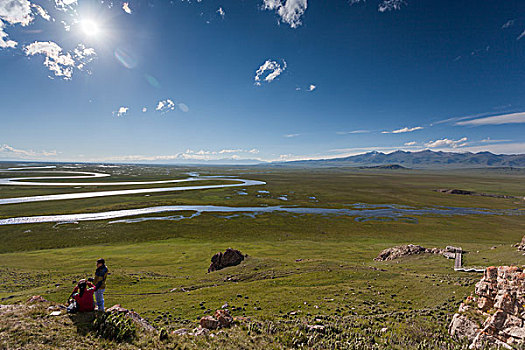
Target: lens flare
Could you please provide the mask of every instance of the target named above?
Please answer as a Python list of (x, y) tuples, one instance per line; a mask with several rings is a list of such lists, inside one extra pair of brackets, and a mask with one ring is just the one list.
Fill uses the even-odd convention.
[(133, 54), (127, 50), (119, 47), (119, 48), (115, 49), (114, 54), (115, 58), (125, 67), (129, 69), (134, 69), (137, 65), (137, 61)]
[(145, 78), (152, 87), (159, 88), (160, 86), (160, 84), (156, 78), (148, 74), (145, 74), (144, 76)]

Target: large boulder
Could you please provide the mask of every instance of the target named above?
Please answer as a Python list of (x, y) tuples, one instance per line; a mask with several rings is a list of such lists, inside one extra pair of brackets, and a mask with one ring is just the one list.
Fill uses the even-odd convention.
[(471, 341), (475, 338), (479, 331), (479, 325), (472, 321), (462, 314), (456, 313), (453, 318), (449, 327), (449, 331), (450, 335), (455, 336), (459, 338), (467, 337)]
[(220, 252), (215, 254), (211, 259), (211, 263), (208, 269), (208, 273), (209, 272), (220, 270), (227, 267), (239, 265), (246, 257), (238, 250), (233, 249), (228, 247), (224, 253)]
[(409, 244), (407, 245), (396, 246), (394, 247), (385, 249), (373, 260), (380, 261), (385, 261), (394, 260), (404, 256), (414, 255), (426, 253), (435, 254), (441, 254), (445, 251), (437, 248), (425, 248), (419, 245)]
[(214, 314), (214, 316), (205, 316), (201, 318), (199, 323), (200, 327), (205, 329), (214, 330), (220, 328), (227, 328), (231, 326), (233, 322), (233, 318), (230, 314), (228, 310), (224, 309), (218, 309)]
[(211, 316), (205, 316), (201, 318), (199, 323), (201, 328), (203, 328), (213, 330), (218, 328), (219, 326), (220, 325), (218, 320)]
[(476, 285), (474, 294), (470, 296), (460, 305), (459, 310), (454, 316), (449, 328), (449, 333), (453, 336), (460, 338), (465, 338), (469, 339), (471, 349), (493, 346), (511, 349), (525, 347), (525, 315), (523, 306), (525, 302), (525, 274), (522, 268), (515, 266), (502, 266), (498, 267), (490, 267), (486, 269), (482, 278)]

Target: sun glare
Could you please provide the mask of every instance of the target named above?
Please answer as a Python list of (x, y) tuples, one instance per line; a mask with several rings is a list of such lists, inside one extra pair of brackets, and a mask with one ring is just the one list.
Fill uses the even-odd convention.
[(100, 29), (97, 23), (91, 20), (83, 20), (81, 23), (82, 29), (85, 34), (89, 36), (96, 36), (100, 31)]

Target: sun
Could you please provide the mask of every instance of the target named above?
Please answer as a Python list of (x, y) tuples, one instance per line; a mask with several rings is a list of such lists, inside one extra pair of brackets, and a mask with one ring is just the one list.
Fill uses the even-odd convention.
[(81, 22), (81, 26), (84, 33), (89, 36), (96, 36), (100, 31), (99, 25), (94, 21), (90, 20), (84, 20)]

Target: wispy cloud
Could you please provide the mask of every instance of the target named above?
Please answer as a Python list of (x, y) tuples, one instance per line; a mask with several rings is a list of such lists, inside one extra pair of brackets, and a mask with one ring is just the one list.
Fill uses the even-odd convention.
[(405, 146), (413, 146), (417, 144), (417, 142), (413, 141), (409, 142), (404, 143)]
[(441, 139), (425, 143), (425, 146), (429, 148), (455, 148), (462, 147), (468, 145), (467, 140), (469, 140), (465, 137), (462, 138), (458, 140), (453, 140), (446, 138)]
[(280, 17), (282, 22), (289, 24), (291, 28), (296, 28), (302, 24), (302, 18), (307, 8), (307, 0), (263, 0), (263, 10), (275, 10)]
[(254, 78), (255, 82), (255, 85), (260, 86), (262, 81), (270, 83), (275, 79), (286, 69), (287, 65), (286, 61), (283, 60), (283, 63), (281, 64), (276, 61), (271, 60), (267, 59), (257, 70)]
[(283, 137), (288, 138), (292, 138), (300, 136), (302, 134), (296, 133), (294, 134), (287, 134), (283, 135)]
[(519, 40), (523, 38), (524, 36), (525, 38), (525, 29), (517, 38), (516, 40)]
[(466, 151), (471, 152), (482, 152), (486, 151), (491, 152), (497, 154), (523, 154), (525, 147), (525, 142), (519, 142), (505, 143), (495, 143), (478, 145), (463, 147), (462, 146), (461, 151), (466, 152)]
[(5, 159), (30, 159), (39, 158), (52, 157), (57, 156), (57, 151), (36, 151), (30, 150), (18, 149), (6, 144), (2, 144), (4, 145), (0, 145), (0, 158)]
[(394, 134), (411, 132), (423, 129), (425, 128), (418, 126), (416, 127), (411, 127), (413, 128), (406, 127), (399, 129), (391, 131), (382, 131), (383, 134)]
[(512, 20), (509, 20), (505, 23), (503, 24), (501, 28), (504, 29), (508, 28), (514, 25), (515, 21), (515, 19), (510, 19)]
[(455, 123), (455, 125), (466, 126), (472, 126), (493, 125), (510, 124), (521, 123), (525, 123), (525, 112), (521, 112), (517, 113), (512, 113), (486, 117), (468, 120), (459, 121)]
[(360, 134), (369, 133), (372, 131), (368, 130), (355, 130), (351, 131), (339, 131), (335, 133), (339, 135), (356, 134)]
[(510, 142), (514, 140), (506, 139), (491, 139), (490, 137), (486, 137), (488, 138), (481, 140), (482, 143), (495, 143)]
[[(197, 150), (188, 149), (183, 152), (179, 152), (174, 154), (162, 155), (135, 155), (115, 156), (104, 160), (109, 161), (128, 161), (132, 162), (137, 161), (171, 161), (175, 160), (186, 161), (199, 161), (222, 160), (234, 160), (253, 159), (258, 161), (262, 161), (261, 159), (252, 157), (253, 155), (258, 154), (260, 150), (254, 149), (225, 149), (217, 151), (201, 149)], [(247, 155), (250, 158), (246, 158)], [(244, 156), (240, 155), (244, 154)]]
[(241, 149), (223, 149), (215, 153), (217, 154), (221, 154), (238, 153), (243, 153), (258, 154), (259, 152), (259, 150), (254, 148), (249, 150)]

